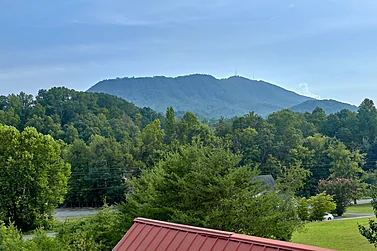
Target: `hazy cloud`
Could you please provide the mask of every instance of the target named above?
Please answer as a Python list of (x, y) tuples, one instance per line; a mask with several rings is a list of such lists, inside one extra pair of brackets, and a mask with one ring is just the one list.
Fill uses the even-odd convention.
[(300, 83), (299, 86), (299, 93), (305, 96), (311, 97), (317, 99), (321, 99), (321, 97), (320, 96), (313, 93), (309, 90), (308, 84), (304, 83)]
[(294, 4), (290, 4), (288, 8), (290, 9), (294, 7), (296, 5)]

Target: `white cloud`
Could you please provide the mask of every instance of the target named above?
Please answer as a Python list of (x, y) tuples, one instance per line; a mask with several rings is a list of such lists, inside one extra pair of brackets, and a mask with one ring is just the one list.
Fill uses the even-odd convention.
[(321, 99), (321, 97), (320, 96), (313, 93), (309, 90), (308, 84), (304, 83), (300, 83), (299, 86), (299, 94), (310, 97), (317, 99)]

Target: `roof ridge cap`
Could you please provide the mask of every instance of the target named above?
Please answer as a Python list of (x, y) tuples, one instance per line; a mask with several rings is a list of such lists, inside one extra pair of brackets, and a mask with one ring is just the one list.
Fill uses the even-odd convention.
[(134, 222), (139, 223), (141, 223), (166, 228), (189, 232), (200, 234), (225, 238), (232, 238), (230, 237), (236, 233), (233, 232), (229, 232), (211, 229), (199, 227), (189, 226), (181, 224), (168, 222), (161, 221), (148, 219), (139, 217), (134, 219)]

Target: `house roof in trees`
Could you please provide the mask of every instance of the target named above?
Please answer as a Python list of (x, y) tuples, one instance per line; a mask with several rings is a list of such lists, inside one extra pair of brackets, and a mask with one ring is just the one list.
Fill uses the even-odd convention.
[(262, 181), (262, 185), (266, 186), (267, 189), (274, 189), (275, 187), (275, 181), (272, 175), (258, 175), (253, 178), (253, 181)]
[(132, 251), (136, 250), (145, 251), (159, 251), (163, 250), (176, 251), (178, 250), (187, 251), (267, 251), (332, 251), (330, 249), (326, 249), (299, 244), (268, 239), (221, 231), (165, 222), (141, 218), (136, 218), (133, 225), (122, 239), (112, 251)]

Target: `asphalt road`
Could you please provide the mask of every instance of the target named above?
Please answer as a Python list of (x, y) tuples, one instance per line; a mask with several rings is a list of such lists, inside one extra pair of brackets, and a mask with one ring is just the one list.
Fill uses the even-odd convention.
[(339, 217), (335, 217), (334, 220), (344, 220), (351, 219), (364, 218), (373, 217), (376, 215), (372, 214), (344, 214), (343, 216)]
[(99, 209), (85, 208), (78, 208), (74, 209), (70, 208), (59, 208), (55, 210), (55, 218), (58, 219), (63, 219), (73, 217), (77, 217), (96, 214), (99, 212)]
[(357, 204), (367, 204), (371, 202), (373, 200), (371, 199), (363, 199), (361, 200), (357, 200)]

